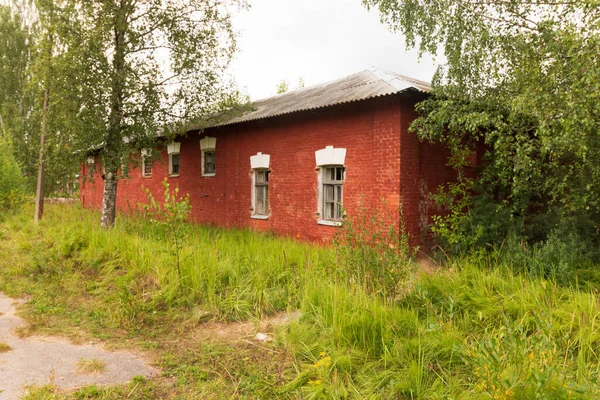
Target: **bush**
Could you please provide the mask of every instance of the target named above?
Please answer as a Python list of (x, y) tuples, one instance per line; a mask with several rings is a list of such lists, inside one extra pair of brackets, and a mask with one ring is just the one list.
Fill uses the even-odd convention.
[(12, 152), (12, 146), (9, 140), (0, 136), (0, 213), (17, 208), (24, 202), (24, 180), (19, 166)]
[(543, 278), (555, 280), (560, 283), (568, 283), (574, 278), (576, 270), (591, 264), (591, 257), (586, 243), (580, 236), (572, 232), (563, 235), (557, 230), (553, 230), (544, 242), (538, 242), (531, 245), (515, 234), (511, 234), (503, 245), (496, 248), (493, 253), (498, 261), (507, 265), (517, 272), (524, 272), (536, 278)]
[(393, 300), (398, 292), (399, 286), (407, 279), (414, 268), (414, 258), (418, 248), (411, 248), (408, 235), (404, 232), (404, 224), (401, 210), (397, 211), (400, 217), (399, 228), (396, 224), (396, 218), (383, 202), (381, 209), (368, 210), (363, 204), (356, 216), (345, 216), (341, 231), (336, 235), (334, 242), (339, 260), (338, 273), (364, 288), (368, 293), (382, 295), (385, 299)]

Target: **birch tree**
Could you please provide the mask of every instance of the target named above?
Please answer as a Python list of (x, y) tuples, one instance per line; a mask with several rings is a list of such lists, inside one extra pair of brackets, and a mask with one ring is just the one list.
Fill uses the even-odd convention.
[(107, 229), (113, 226), (115, 218), (119, 167), (126, 163), (133, 142), (138, 148), (150, 146), (158, 132), (166, 136), (172, 136), (184, 129), (186, 123), (201, 115), (217, 111), (219, 105), (236, 94), (224, 76), (225, 70), (236, 48), (236, 37), (231, 25), (231, 10), (246, 6), (243, 0), (71, 0), (66, 7), (78, 22), (78, 27), (61, 33), (69, 50), (61, 63), (63, 84), (70, 87), (72, 97), (77, 99), (72, 108), (62, 109), (63, 117), (73, 121), (69, 129), (79, 142), (76, 147), (84, 148), (93, 144), (101, 147), (101, 155), (104, 171), (104, 187), (101, 224)]
[[(434, 77), (434, 96), (419, 105), (421, 116), (412, 127), (421, 137), (446, 143), (453, 150), (455, 166), (463, 168), (466, 154), (475, 149), (478, 143), (486, 149), (485, 160), (471, 189), (499, 211), (490, 213), (492, 219), (501, 215), (504, 220), (480, 225), (483, 230), (519, 220), (524, 235), (535, 236), (530, 228), (544, 215), (546, 233), (562, 221), (577, 219), (592, 233), (600, 229), (600, 35), (600, 3), (594, 0), (362, 0), (367, 7), (379, 9), (383, 23), (403, 34), (409, 47), (415, 47), (423, 54), (442, 54), (447, 61)], [(544, 240), (543, 233), (535, 239)]]

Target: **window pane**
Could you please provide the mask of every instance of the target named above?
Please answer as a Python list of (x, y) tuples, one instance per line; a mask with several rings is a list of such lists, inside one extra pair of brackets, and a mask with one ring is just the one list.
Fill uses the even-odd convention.
[(262, 189), (262, 187), (256, 187), (256, 199), (255, 210), (255, 214), (262, 215), (264, 214), (264, 193)]
[(152, 162), (144, 160), (144, 167), (143, 172), (144, 176), (150, 176), (152, 173)]
[(324, 201), (327, 202), (331, 202), (335, 201), (334, 196), (334, 187), (331, 185), (324, 185)]
[(342, 186), (340, 185), (336, 185), (335, 188), (335, 196), (334, 201), (338, 203), (341, 203), (342, 199)]
[(255, 191), (256, 195), (255, 202), (255, 215), (268, 215), (268, 186), (257, 186)]
[(326, 219), (334, 219), (334, 214), (335, 204), (333, 203), (327, 203), (326, 206)]
[(265, 171), (256, 170), (256, 183), (266, 183), (265, 174), (266, 176)]
[(214, 151), (205, 151), (204, 154), (204, 173), (207, 174), (211, 173), (215, 173), (216, 169), (216, 152)]
[(327, 178), (330, 182), (335, 180), (335, 168), (327, 168)]
[(343, 171), (344, 171), (343, 167), (338, 167), (335, 169), (336, 177), (335, 175), (335, 180), (339, 181), (343, 181)]
[(268, 215), (269, 211), (268, 192), (268, 186), (265, 186), (263, 187), (264, 191), (264, 214), (262, 215)]

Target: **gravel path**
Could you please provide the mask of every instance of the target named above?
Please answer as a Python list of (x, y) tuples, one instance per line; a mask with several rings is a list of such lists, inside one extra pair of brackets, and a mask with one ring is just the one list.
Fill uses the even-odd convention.
[[(65, 340), (47, 337), (31, 337), (19, 338), (12, 333), (14, 328), (26, 324), (23, 320), (15, 315), (16, 306), (25, 301), (10, 299), (0, 292), (0, 342), (9, 345), (12, 349), (5, 352), (0, 352), (0, 400), (10, 400), (17, 399), (26, 394), (26, 387), (30, 385), (43, 385), (51, 383), (63, 389), (70, 389), (93, 384), (99, 385), (120, 384), (129, 382), (136, 376), (152, 377), (156, 372), (140, 357), (132, 353), (123, 351), (111, 352), (103, 350), (101, 346), (88, 344), (84, 345), (74, 345)], [(77, 365), (80, 360), (100, 360), (104, 362), (105, 366), (102, 372), (84, 374), (77, 371)]]

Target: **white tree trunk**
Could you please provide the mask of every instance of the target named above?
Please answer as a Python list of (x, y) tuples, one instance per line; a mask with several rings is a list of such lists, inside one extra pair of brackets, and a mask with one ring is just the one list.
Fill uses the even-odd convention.
[(116, 172), (105, 171), (104, 180), (104, 185), (102, 209), (101, 220), (101, 226), (105, 229), (111, 229), (114, 225), (116, 213), (117, 185), (118, 181)]

